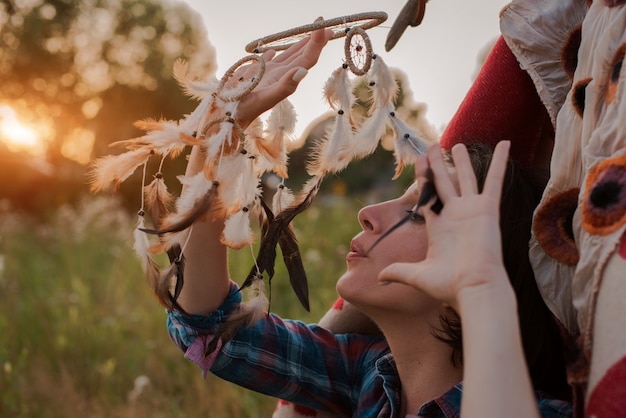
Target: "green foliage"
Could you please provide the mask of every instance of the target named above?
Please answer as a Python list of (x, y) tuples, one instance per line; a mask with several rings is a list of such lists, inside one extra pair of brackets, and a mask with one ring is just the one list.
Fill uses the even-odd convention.
[[(132, 232), (136, 218), (120, 208), (118, 200), (100, 197), (82, 201), (78, 206), (63, 206), (43, 224), (12, 213), (2, 213), (0, 217), (0, 334), (3, 342), (0, 346), (0, 416), (41, 417), (253, 417), (269, 417), (275, 405), (274, 399), (255, 394), (210, 376), (203, 382), (199, 368), (186, 360), (168, 338), (165, 325), (166, 314), (150, 293), (132, 249)], [(311, 313), (305, 312), (290, 288), (282, 262), (278, 259), (276, 276), (272, 282), (272, 311), (284, 316), (312, 322), (320, 318), (336, 299), (335, 282), (345, 267), (345, 257), (350, 239), (359, 229), (355, 214), (361, 203), (346, 198), (324, 197), (294, 221), (309, 279), (311, 298)], [(232, 277), (241, 283), (253, 263), (251, 251), (244, 249), (230, 253)], [(133, 390), (135, 383), (147, 378), (150, 383), (141, 391)]]
[[(25, 123), (36, 127), (47, 147), (43, 168), (4, 147), (0, 132), (0, 178), (13, 178), (13, 182), (0, 183), (0, 198), (9, 198), (18, 209), (40, 214), (61, 203), (74, 201), (86, 188), (84, 157), (96, 157), (116, 151), (108, 147), (109, 143), (142, 135), (132, 124), (138, 120), (149, 118), (177, 120), (194, 109), (197, 103), (188, 99), (172, 76), (173, 63), (180, 58), (190, 62), (190, 72), (194, 77), (203, 78), (213, 75), (216, 69), (215, 50), (210, 44), (201, 17), (182, 1), (149, 0), (99, 0), (75, 2), (65, 0), (33, 1), (0, 2), (0, 78), (0, 105), (11, 106)], [(82, 148), (83, 161), (67, 150)], [(124, 187), (120, 192), (124, 197), (131, 194)]]

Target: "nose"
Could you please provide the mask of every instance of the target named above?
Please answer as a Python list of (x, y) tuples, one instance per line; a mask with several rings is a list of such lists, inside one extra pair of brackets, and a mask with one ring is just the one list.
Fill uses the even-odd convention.
[(381, 209), (383, 203), (377, 203), (379, 204), (370, 205), (366, 206), (359, 211), (358, 216), (358, 220), (364, 231), (377, 232), (381, 227), (380, 217)]

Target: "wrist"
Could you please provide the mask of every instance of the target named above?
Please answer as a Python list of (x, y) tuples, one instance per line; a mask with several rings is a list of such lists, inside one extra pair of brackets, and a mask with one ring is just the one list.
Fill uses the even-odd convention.
[(459, 313), (462, 317), (472, 312), (483, 311), (494, 311), (494, 314), (503, 309), (508, 309), (505, 307), (514, 307), (516, 312), (516, 296), (505, 271), (503, 270), (487, 281), (483, 280), (475, 285), (464, 288), (458, 293), (457, 300), (457, 306)]

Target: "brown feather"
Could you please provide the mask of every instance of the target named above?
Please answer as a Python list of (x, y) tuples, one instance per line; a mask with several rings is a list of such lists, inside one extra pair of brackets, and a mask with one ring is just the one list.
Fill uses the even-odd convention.
[(217, 191), (217, 186), (210, 188), (204, 195), (196, 200), (192, 208), (184, 214), (177, 214), (172, 217), (175, 219), (165, 218), (163, 227), (156, 232), (160, 234), (182, 231), (186, 229), (198, 220), (202, 219), (212, 207), (214, 202), (216, 201)]
[[(320, 187), (322, 179), (321, 177), (314, 177), (306, 183), (294, 204), (274, 217), (271, 216), (271, 211), (263, 201), (262, 205), (268, 217), (267, 228), (263, 232), (255, 265), (251, 269), (249, 274), (241, 287), (244, 288), (250, 286), (258, 274), (262, 274), (267, 271), (270, 281), (273, 277), (275, 272), (276, 248), (283, 235), (291, 222), (296, 216), (305, 210), (310, 206)], [(294, 279), (296, 283), (294, 290), (300, 299), (304, 299), (307, 302), (302, 304), (307, 308), (308, 302), (308, 289), (305, 293), (302, 290), (303, 285), (301, 277)], [(293, 244), (289, 238), (283, 238), (283, 242), (287, 247), (289, 254), (295, 255)], [(292, 259), (289, 267), (297, 270), (296, 264), (298, 260)]]
[(291, 286), (303, 307), (310, 312), (308, 284), (308, 280), (304, 268), (296, 237), (292, 227), (289, 225), (280, 236), (279, 243), (283, 257), (284, 262), (288, 272)]
[(155, 178), (149, 185), (145, 187), (145, 195), (146, 205), (149, 209), (150, 213), (155, 229), (159, 229), (163, 219), (170, 213), (171, 204), (173, 200), (173, 196), (168, 191), (167, 187), (162, 178), (155, 177)]
[(172, 278), (178, 278), (182, 275), (183, 261), (178, 261), (174, 260), (167, 269), (163, 270), (153, 287), (153, 289), (155, 296), (161, 305), (170, 310), (175, 310), (185, 314), (185, 312), (177, 302), (171, 292), (172, 282)]

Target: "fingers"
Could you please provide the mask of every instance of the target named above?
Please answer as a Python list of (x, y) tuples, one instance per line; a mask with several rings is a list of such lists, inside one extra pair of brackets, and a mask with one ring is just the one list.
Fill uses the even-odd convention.
[(417, 179), (421, 177), (425, 177), (426, 175), (426, 171), (427, 171), (429, 167), (428, 160), (426, 155), (421, 155), (417, 157), (415, 162), (414, 167), (415, 178)]
[(478, 189), (475, 175), (467, 150), (465, 146), (461, 144), (457, 144), (451, 149), (458, 182), (461, 195), (474, 194), (478, 193)]
[(510, 146), (510, 141), (501, 141), (496, 145), (483, 190), (483, 194), (487, 194), (495, 198), (499, 201), (502, 193), (502, 185), (507, 165)]
[(441, 148), (437, 144), (432, 146), (428, 150), (428, 160), (434, 176), (434, 181), (438, 195), (445, 205), (446, 200), (453, 197), (458, 196), (456, 188), (452, 181), (449, 171), (443, 159)]
[[(290, 47), (273, 60), (274, 63), (292, 66), (301, 66), (306, 68), (310, 68), (316, 63), (323, 48), (334, 34), (330, 29), (321, 29), (313, 32), (307, 37)], [(324, 19), (319, 17), (316, 22)]]

